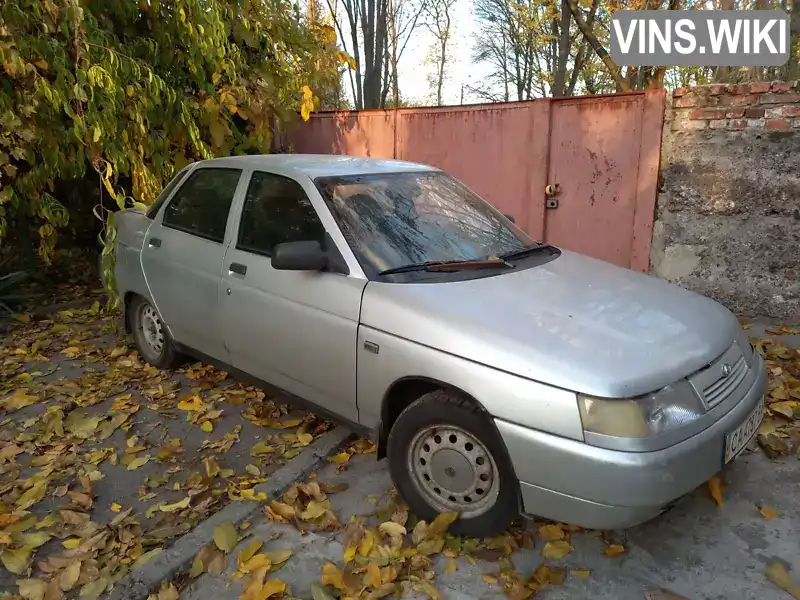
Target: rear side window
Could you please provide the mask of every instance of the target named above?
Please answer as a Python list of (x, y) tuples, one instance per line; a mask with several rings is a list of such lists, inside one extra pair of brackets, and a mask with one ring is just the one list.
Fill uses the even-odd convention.
[(225, 168), (201, 168), (194, 171), (186, 181), (178, 190), (164, 212), (163, 225), (216, 242), (222, 243), (233, 197), (241, 174), (241, 170)]
[(237, 243), (237, 248), (244, 251), (270, 256), (276, 244), (294, 241), (318, 241), (324, 246), (325, 230), (314, 208), (300, 184), (293, 179), (269, 173), (256, 171), (252, 174), (243, 208)]
[(187, 170), (182, 170), (171, 180), (148, 209), (146, 215), (150, 220), (154, 219), (159, 210), (175, 188), (186, 176)]

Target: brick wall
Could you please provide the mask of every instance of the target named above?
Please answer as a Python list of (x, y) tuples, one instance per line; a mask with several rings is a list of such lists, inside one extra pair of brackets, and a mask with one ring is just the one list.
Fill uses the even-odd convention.
[(739, 130), (749, 128), (780, 131), (788, 131), (794, 128), (800, 128), (800, 82), (756, 82), (747, 84), (720, 84), (687, 88), (680, 88), (673, 93), (671, 123), (671, 130), (689, 130), (716, 129)]
[(767, 316), (790, 322), (800, 322), (800, 82), (755, 82), (747, 84), (710, 85), (679, 89), (668, 97), (662, 141), (661, 170), (651, 260), (654, 274), (721, 301), (738, 314)]

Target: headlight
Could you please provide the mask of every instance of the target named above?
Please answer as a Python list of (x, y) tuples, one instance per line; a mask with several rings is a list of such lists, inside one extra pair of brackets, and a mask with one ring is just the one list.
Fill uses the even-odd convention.
[(737, 338), (737, 342), (744, 356), (745, 361), (749, 367), (752, 365), (753, 354), (754, 350), (750, 342), (749, 336), (744, 329), (739, 328)]
[(640, 438), (658, 435), (672, 429), (678, 428), (702, 416), (705, 412), (701, 401), (687, 380), (682, 381), (667, 386), (656, 392), (634, 398), (607, 399), (578, 394), (579, 409), (584, 430), (611, 436), (627, 438)]

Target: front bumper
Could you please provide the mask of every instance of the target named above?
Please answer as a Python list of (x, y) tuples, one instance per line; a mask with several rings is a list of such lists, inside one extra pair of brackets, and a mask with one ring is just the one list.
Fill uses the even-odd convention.
[(664, 512), (678, 499), (706, 481), (723, 468), (725, 435), (739, 426), (763, 398), (766, 390), (766, 373), (763, 360), (756, 352), (752, 368), (758, 373), (754, 382), (741, 401), (707, 429), (673, 446), (655, 452), (624, 452), (605, 449), (523, 427), (501, 420), (495, 422), (508, 450), (520, 484), (524, 512), (554, 520), (594, 529), (621, 529), (642, 523)]

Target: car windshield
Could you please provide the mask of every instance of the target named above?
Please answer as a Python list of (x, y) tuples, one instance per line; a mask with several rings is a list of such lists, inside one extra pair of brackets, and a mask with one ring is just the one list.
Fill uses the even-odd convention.
[(316, 184), (357, 258), (366, 270), (375, 273), (404, 266), (429, 262), (449, 262), (482, 259), (524, 249), (534, 243), (531, 238), (485, 201), (455, 179), (441, 172), (421, 171), (317, 178)]

